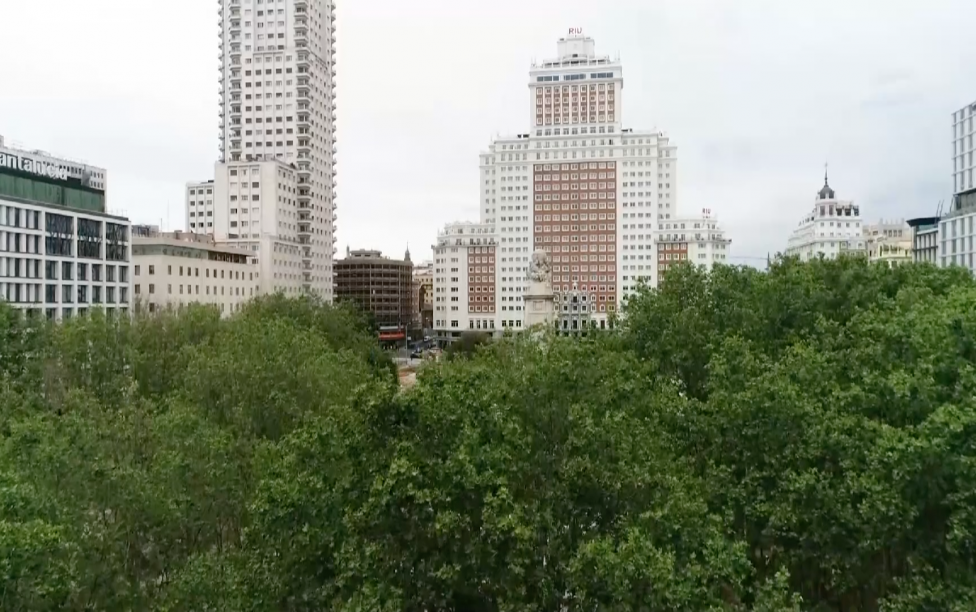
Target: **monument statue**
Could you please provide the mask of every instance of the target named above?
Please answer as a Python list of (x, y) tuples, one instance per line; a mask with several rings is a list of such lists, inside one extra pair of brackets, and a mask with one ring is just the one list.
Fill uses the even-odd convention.
[(541, 329), (552, 325), (555, 320), (556, 313), (552, 280), (552, 260), (546, 251), (539, 249), (532, 254), (527, 271), (529, 286), (523, 297), (524, 306), (523, 325), (526, 329), (534, 327)]
[(528, 277), (532, 282), (537, 283), (549, 284), (551, 281), (551, 273), (552, 269), (550, 256), (546, 251), (539, 249), (532, 254), (528, 271)]

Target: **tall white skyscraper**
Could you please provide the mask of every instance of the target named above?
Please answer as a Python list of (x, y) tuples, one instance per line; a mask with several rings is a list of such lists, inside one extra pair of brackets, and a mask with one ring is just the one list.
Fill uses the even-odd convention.
[(253, 250), (263, 272), (262, 291), (311, 292), (331, 301), (333, 294), (333, 256), (335, 252), (336, 204), (335, 4), (330, 0), (221, 0), (221, 87), (220, 116), (222, 156), (215, 171), (214, 226), (201, 229), (217, 238)]

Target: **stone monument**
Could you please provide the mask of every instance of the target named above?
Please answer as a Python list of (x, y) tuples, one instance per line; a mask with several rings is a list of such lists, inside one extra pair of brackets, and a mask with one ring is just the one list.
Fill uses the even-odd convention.
[(527, 329), (541, 324), (546, 327), (551, 327), (556, 318), (554, 293), (552, 283), (552, 268), (550, 256), (546, 251), (539, 249), (532, 254), (528, 270), (529, 288), (523, 299), (524, 307), (524, 315), (523, 328)]

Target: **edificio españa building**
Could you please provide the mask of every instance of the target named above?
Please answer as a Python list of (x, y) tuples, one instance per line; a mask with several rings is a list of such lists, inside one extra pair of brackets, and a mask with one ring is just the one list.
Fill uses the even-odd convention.
[[(575, 28), (557, 42), (557, 57), (532, 64), (528, 80), (528, 130), (494, 140), (480, 156), (479, 223), (450, 224), (439, 236), (435, 249), (434, 324), (439, 336), (448, 340), (466, 329), (519, 329), (524, 317), (523, 293), (527, 290), (526, 269), (533, 250), (542, 249), (551, 254), (553, 287), (558, 294), (583, 295), (590, 324), (603, 326), (641, 282), (656, 286), (663, 263), (688, 258), (688, 244), (694, 242), (695, 263), (708, 267), (727, 258), (729, 243), (714, 216), (696, 220), (678, 212), (678, 149), (666, 133), (656, 130), (638, 130), (624, 126), (623, 71), (621, 61), (597, 54), (594, 40)], [(472, 261), (465, 274), (452, 272), (463, 260)], [(464, 244), (475, 251), (462, 257), (458, 254)], [(461, 277), (468, 278), (469, 292), (462, 291)], [(659, 240), (665, 235), (676, 239), (665, 244)]]

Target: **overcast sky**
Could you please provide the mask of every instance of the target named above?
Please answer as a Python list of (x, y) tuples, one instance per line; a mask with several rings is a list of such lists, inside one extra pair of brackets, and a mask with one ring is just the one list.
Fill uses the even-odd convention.
[[(867, 220), (928, 215), (951, 194), (950, 114), (976, 99), (976, 46), (972, 42), (976, 2), (966, 0), (700, 0), (338, 0), (339, 249), (372, 247), (399, 256), (409, 241), (415, 260), (428, 257), (438, 229), (446, 222), (478, 218), (478, 155), (495, 135), (527, 131), (529, 62), (554, 56), (556, 40), (574, 26), (596, 39), (598, 53), (621, 57), (624, 64), (624, 127), (665, 130), (679, 147), (678, 209), (689, 213), (710, 207), (729, 231), (733, 256), (758, 258), (784, 249), (790, 230), (810, 208), (828, 160), (832, 185), (841, 198), (856, 200)], [(218, 3), (214, 0), (0, 0), (0, 133), (15, 141), (108, 168), (110, 207), (135, 221), (183, 227), (183, 185), (188, 180), (212, 178), (218, 151)]]

